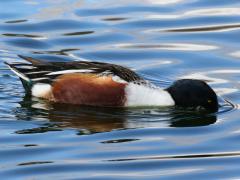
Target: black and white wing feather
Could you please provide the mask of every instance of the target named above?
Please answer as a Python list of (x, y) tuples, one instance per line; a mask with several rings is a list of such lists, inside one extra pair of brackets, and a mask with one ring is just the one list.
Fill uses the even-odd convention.
[(79, 61), (65, 62), (48, 62), (39, 60), (24, 56), (19, 56), (30, 63), (11, 63), (13, 64), (6, 63), (14, 73), (18, 75), (22, 81), (26, 81), (31, 84), (38, 83), (46, 83), (50, 84), (59, 76), (64, 74), (73, 73), (90, 73), (95, 74), (101, 76), (105, 76), (110, 75), (118, 77), (122, 80), (127, 82), (131, 82), (144, 81), (140, 76), (131, 70), (125, 67), (118, 65), (108, 63), (96, 62)]

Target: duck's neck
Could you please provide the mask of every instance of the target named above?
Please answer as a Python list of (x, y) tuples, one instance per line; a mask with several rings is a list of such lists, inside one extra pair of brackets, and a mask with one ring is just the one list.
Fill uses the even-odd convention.
[(126, 86), (125, 90), (126, 94), (126, 100), (127, 98), (125, 105), (128, 106), (172, 106), (176, 104), (170, 94), (166, 91), (162, 89), (158, 88), (152, 88), (144, 85), (140, 85), (132, 83), (130, 83)]

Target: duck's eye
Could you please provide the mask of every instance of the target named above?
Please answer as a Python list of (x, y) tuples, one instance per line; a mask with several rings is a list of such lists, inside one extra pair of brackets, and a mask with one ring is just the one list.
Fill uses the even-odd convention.
[(206, 102), (211, 103), (212, 103), (212, 100), (209, 100)]

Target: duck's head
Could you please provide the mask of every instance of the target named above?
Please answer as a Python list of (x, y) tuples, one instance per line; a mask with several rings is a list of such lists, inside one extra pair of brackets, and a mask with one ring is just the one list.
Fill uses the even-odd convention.
[(182, 107), (203, 108), (210, 112), (217, 112), (218, 110), (218, 102), (216, 93), (213, 90), (208, 84), (203, 81), (199, 80), (187, 79), (182, 79), (175, 82), (169, 87), (166, 89), (170, 94), (174, 100), (175, 101), (175, 105)]

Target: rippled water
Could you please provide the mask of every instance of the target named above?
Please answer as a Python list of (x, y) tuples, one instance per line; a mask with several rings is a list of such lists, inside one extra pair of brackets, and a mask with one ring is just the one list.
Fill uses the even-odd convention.
[[(229, 179), (239, 179), (240, 153), (240, 124), (239, 120), (240, 86), (240, 49), (239, 35), (240, 31), (240, 2), (236, 0), (154, 0), (130, 1), (122, 0), (118, 1), (108, 0), (97, 1), (91, 0), (61, 0), (57, 1), (49, 0), (9, 0), (0, 2), (0, 130), (0, 179), (125, 179)], [(217, 114), (205, 114), (172, 108), (149, 108), (115, 109), (57, 105), (41, 100), (24, 97), (24, 91), (17, 77), (4, 65), (2, 61), (23, 61), (19, 54), (50, 61), (62, 61), (83, 60), (109, 62), (124, 65), (134, 69), (143, 76), (158, 85), (165, 87), (175, 80), (182, 78), (194, 78), (206, 80), (219, 94), (222, 106)]]

